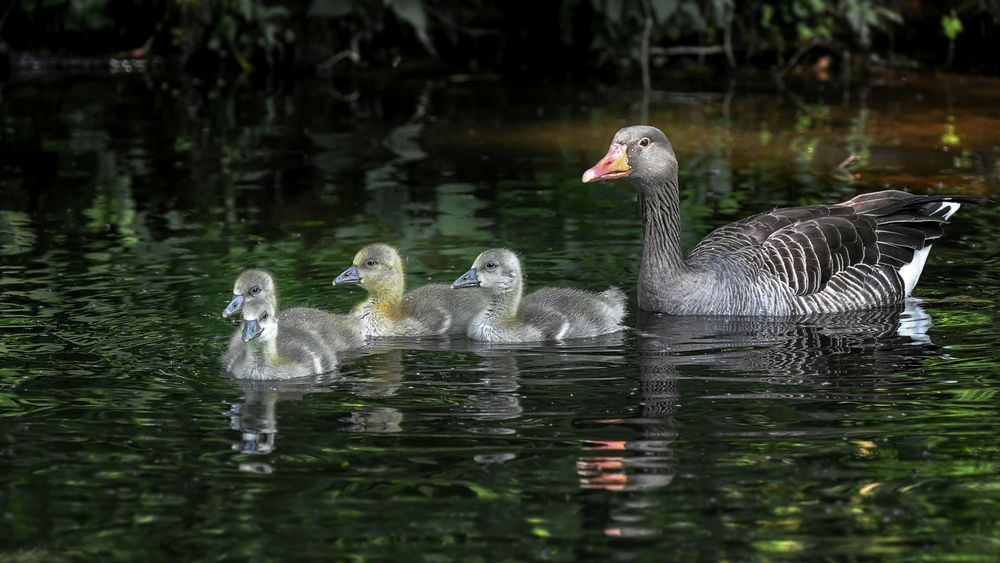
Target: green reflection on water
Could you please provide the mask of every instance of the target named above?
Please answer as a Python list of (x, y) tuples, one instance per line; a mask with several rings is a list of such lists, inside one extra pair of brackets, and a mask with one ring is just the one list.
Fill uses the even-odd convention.
[[(455, 279), (485, 246), (506, 245), (523, 252), (530, 287), (561, 283), (598, 290), (614, 283), (634, 293), (640, 228), (631, 187), (580, 185), (579, 174), (602, 155), (614, 131), (638, 115), (635, 92), (513, 91), (493, 84), (392, 88), (345, 103), (321, 84), (303, 84), (289, 93), (207, 94), (126, 79), (9, 84), (0, 104), (5, 130), (0, 154), (0, 452), (0, 514), (8, 531), (0, 541), (1, 557), (16, 560), (182, 558), (337, 558), (518, 559), (711, 559), (990, 555), (996, 551), (997, 465), (995, 211), (964, 208), (935, 249), (918, 293), (928, 298), (907, 325), (932, 324), (907, 335), (893, 314), (803, 325), (722, 323), (628, 317), (633, 330), (605, 341), (494, 349), (459, 340), (387, 344), (350, 359), (330, 378), (262, 389), (234, 384), (219, 374), (218, 357), (233, 326), (219, 318), (238, 271), (253, 264), (275, 272), (283, 302), (345, 311), (360, 295), (329, 286), (361, 245), (380, 239), (398, 244), (405, 254), (410, 285)], [(996, 189), (995, 150), (980, 83), (956, 90), (930, 82), (835, 92), (773, 92), (745, 85), (704, 92), (654, 92), (649, 113), (673, 138), (681, 161), (685, 245), (691, 246), (717, 225), (775, 205), (835, 201), (882, 185), (988, 194)], [(944, 123), (953, 123), (962, 151), (942, 150)], [(849, 153), (862, 157), (850, 177), (833, 172)]]

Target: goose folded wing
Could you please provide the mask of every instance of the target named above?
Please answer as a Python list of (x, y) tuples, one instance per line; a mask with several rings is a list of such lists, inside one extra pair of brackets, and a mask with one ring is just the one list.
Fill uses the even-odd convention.
[(774, 231), (760, 245), (759, 254), (764, 269), (789, 286), (796, 295), (803, 296), (822, 291), (833, 277), (839, 273), (862, 264), (874, 266), (880, 262), (880, 252), (876, 232), (876, 221), (870, 217), (853, 213), (841, 213), (838, 205), (829, 208), (839, 208), (835, 214), (804, 220)]
[(691, 253), (689, 260), (692, 264), (708, 261), (740, 251), (750, 247), (759, 247), (770, 237), (781, 230), (803, 222), (831, 216), (849, 216), (855, 213), (847, 207), (818, 205), (792, 208), (781, 208), (757, 214), (742, 220), (720, 227), (705, 237)]

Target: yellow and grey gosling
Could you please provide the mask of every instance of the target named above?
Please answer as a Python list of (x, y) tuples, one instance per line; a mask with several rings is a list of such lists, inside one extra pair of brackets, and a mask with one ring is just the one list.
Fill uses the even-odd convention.
[(278, 311), (277, 289), (272, 275), (266, 270), (251, 268), (242, 272), (235, 282), (233, 292), (234, 297), (223, 312), (224, 318), (242, 310), (252, 304), (266, 304), (276, 311), (280, 320), (288, 320), (298, 323), (314, 323), (322, 325), (332, 322), (336, 329), (328, 337), (335, 351), (341, 352), (362, 347), (367, 343), (367, 338), (363, 333), (360, 321), (352, 315), (332, 315), (321, 310), (307, 307), (296, 307)]
[(469, 326), (467, 334), (471, 339), (490, 342), (524, 342), (589, 337), (615, 332), (624, 328), (621, 323), (626, 311), (626, 297), (620, 289), (613, 287), (599, 293), (567, 288), (544, 288), (522, 297), (523, 279), (520, 261), (514, 252), (506, 249), (491, 249), (479, 254), (471, 269), (451, 284), (453, 288), (479, 288), (476, 292), (488, 296), (488, 304), (480, 310)]
[(337, 365), (337, 356), (332, 342), (341, 329), (333, 316), (314, 309), (315, 314), (299, 317), (279, 317), (270, 303), (256, 300), (244, 304), (242, 325), (232, 337), (229, 346), (222, 359), (224, 370), (239, 379), (288, 379), (325, 373), (334, 370)]
[(920, 196), (893, 190), (864, 194), (839, 204), (774, 209), (716, 229), (693, 249), (685, 261), (682, 254), (677, 161), (669, 140), (658, 128), (632, 125), (617, 132), (605, 157), (582, 175), (583, 183), (628, 177), (636, 188), (644, 227), (643, 250), (638, 283), (638, 306), (643, 310), (680, 315), (768, 315), (779, 316), (842, 312), (895, 305), (912, 295), (933, 242), (942, 235), (942, 227), (963, 203), (981, 203), (979, 198), (943, 195)]
[(378, 243), (363, 247), (355, 256), (353, 265), (336, 277), (333, 285), (358, 284), (368, 291), (369, 297), (354, 307), (351, 313), (360, 320), (363, 333), (368, 337), (450, 335), (464, 335), (474, 314), (486, 304), (486, 297), (475, 292), (457, 294), (446, 284), (430, 284), (405, 292), (405, 277), (402, 261), (397, 250), (388, 244)]

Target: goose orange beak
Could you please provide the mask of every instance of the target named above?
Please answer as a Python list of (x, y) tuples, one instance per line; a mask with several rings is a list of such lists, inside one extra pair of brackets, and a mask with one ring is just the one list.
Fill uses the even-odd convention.
[(621, 144), (611, 144), (607, 153), (599, 162), (585, 172), (582, 177), (582, 182), (587, 183), (599, 180), (611, 180), (629, 176), (631, 169), (628, 163), (626, 146)]

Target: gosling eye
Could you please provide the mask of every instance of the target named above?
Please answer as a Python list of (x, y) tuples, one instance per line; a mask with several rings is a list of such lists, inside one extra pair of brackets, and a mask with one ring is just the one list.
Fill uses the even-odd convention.
[(263, 321), (267, 320), (269, 316), (268, 313), (263, 313), (260, 318), (261, 321)]
[(485, 266), (486, 269), (488, 270), (492, 270), (496, 268), (496, 263), (492, 262), (488, 262)]
[(648, 146), (650, 142), (649, 138), (642, 138), (639, 142), (640, 146), (644, 147)]
[(375, 260), (371, 260), (366, 261), (365, 265), (369, 267), (375, 266), (377, 262)]
[(260, 287), (256, 286), (255, 286), (250, 289), (251, 294), (256, 295), (260, 293)]

